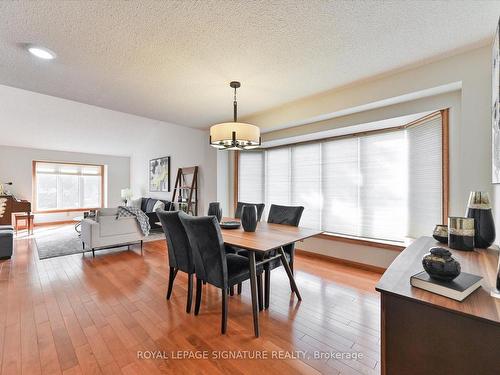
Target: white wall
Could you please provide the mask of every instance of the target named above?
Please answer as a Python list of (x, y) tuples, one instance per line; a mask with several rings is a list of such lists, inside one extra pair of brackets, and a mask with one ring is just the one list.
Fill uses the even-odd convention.
[[(278, 108), (247, 117), (244, 121), (262, 126), (266, 129), (281, 128), (288, 123), (297, 123), (309, 118), (335, 112), (344, 111), (371, 103), (386, 103), (377, 108), (327, 121), (322, 124), (305, 125), (289, 130), (265, 133), (264, 140), (271, 139), (348, 125), (437, 109), (451, 107), (450, 124), (450, 215), (464, 215), (468, 195), (471, 190), (483, 190), (493, 193), (491, 182), (490, 107), (491, 87), (491, 47), (484, 47), (428, 64), (402, 71), (376, 79), (351, 85), (347, 87), (287, 104)], [(388, 266), (397, 253), (388, 253), (376, 248), (350, 247), (328, 240), (315, 239), (303, 242), (298, 247), (306, 250), (382, 267)], [(444, 86), (461, 87), (459, 91), (435, 95)], [(411, 93), (422, 92), (428, 93), (415, 100), (411, 99)], [(500, 203), (497, 201), (496, 219), (500, 222)], [(399, 102), (399, 104), (387, 105), (388, 102)], [(500, 195), (500, 190), (494, 189)]]
[[(37, 160), (84, 163), (105, 164), (107, 172), (105, 198), (105, 206), (115, 206), (119, 205), (121, 200), (120, 193), (120, 188), (127, 185), (130, 180), (130, 158), (128, 157), (57, 151), (7, 146), (0, 145), (0, 182), (13, 182), (13, 186), (5, 186), (18, 198), (32, 201), (32, 161)], [(67, 212), (69, 213), (47, 214), (37, 214), (34, 222), (61, 221), (68, 220), (76, 216), (80, 216), (82, 212)]]
[(130, 184), (122, 180), (122, 185), (111, 187), (111, 194), (119, 194), (120, 189), (131, 186), (135, 197), (150, 196), (161, 198), (171, 198), (171, 193), (148, 193), (148, 160), (163, 156), (171, 156), (171, 184), (173, 188), (177, 168), (200, 165), (200, 213), (205, 211), (209, 201), (216, 200), (217, 184), (216, 178), (217, 162), (216, 150), (208, 145), (208, 132), (110, 110), (98, 107), (6, 86), (0, 85), (0, 145), (23, 147), (94, 154), (125, 156), (130, 157)]

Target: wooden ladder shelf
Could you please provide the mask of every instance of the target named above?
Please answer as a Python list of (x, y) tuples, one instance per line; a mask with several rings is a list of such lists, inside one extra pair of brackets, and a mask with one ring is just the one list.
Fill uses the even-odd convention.
[(178, 170), (172, 197), (172, 203), (176, 209), (183, 211), (196, 217), (198, 213), (198, 166), (191, 167), (179, 168)]

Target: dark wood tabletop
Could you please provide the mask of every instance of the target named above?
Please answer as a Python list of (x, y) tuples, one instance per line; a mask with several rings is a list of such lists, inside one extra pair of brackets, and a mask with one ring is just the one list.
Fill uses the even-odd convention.
[[(224, 242), (229, 245), (250, 250), (257, 252), (265, 252), (320, 234), (322, 231), (301, 227), (297, 227), (288, 225), (259, 222), (255, 232), (245, 232), (241, 226), (237, 229), (221, 229)], [(237, 221), (238, 219), (224, 217), (222, 221)]]
[[(421, 237), (416, 240), (400, 254), (383, 275), (375, 289), (382, 293), (387, 293), (409, 299), (414, 301), (448, 310), (449, 311), (475, 318), (486, 320), (491, 323), (500, 324), (500, 300), (490, 296), (490, 292), (496, 283), (496, 273), (499, 254), (497, 250), (489, 249), (477, 249), (473, 251), (462, 251), (450, 249), (445, 245), (441, 244), (430, 237)], [(462, 271), (483, 277), (482, 286), (461, 302), (456, 301), (415, 287), (410, 286), (410, 277), (419, 272), (423, 271), (421, 260), (424, 254), (429, 252), (430, 247), (440, 246), (449, 249), (456, 260), (460, 262)]]

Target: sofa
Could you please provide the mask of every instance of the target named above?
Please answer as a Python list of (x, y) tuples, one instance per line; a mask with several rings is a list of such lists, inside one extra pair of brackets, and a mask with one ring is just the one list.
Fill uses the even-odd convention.
[(91, 251), (95, 257), (95, 250), (103, 249), (107, 249), (115, 247), (128, 246), (134, 243), (140, 243), (142, 252), (143, 241), (145, 237), (136, 218), (132, 216), (117, 218), (117, 208), (102, 208), (97, 213), (95, 219), (86, 218), (81, 221), (81, 238), (83, 245), (83, 250)]
[(14, 230), (12, 226), (8, 225), (0, 225), (0, 260), (10, 259), (13, 253), (13, 242)]
[(141, 198), (137, 200), (132, 201), (134, 206), (136, 205), (148, 216), (150, 225), (151, 225), (151, 229), (157, 229), (161, 228), (161, 225), (155, 224), (160, 221), (156, 213), (155, 204), (158, 208), (157, 202), (162, 202), (164, 205), (163, 210), (168, 211), (172, 210), (171, 206), (172, 206), (170, 201), (157, 199), (153, 198)]

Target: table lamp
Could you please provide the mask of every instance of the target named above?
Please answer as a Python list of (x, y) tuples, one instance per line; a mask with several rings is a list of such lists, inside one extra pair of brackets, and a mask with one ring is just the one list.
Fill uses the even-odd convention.
[(133, 194), (131, 189), (130, 188), (126, 188), (121, 190), (121, 197), (123, 201), (124, 201), (126, 205), (131, 198), (132, 198)]

